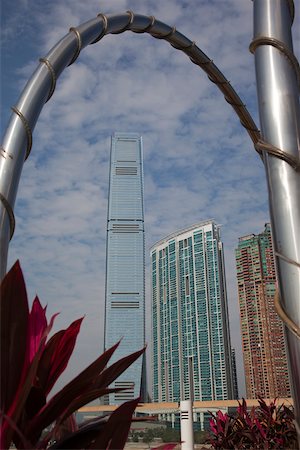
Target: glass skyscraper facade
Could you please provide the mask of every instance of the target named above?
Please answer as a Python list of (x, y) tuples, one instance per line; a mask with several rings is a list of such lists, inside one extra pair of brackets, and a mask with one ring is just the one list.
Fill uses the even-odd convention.
[[(105, 323), (105, 349), (109, 348), (122, 338), (121, 343), (111, 359), (110, 364), (129, 354), (142, 348), (145, 344), (145, 256), (144, 233), (143, 180), (142, 137), (134, 133), (115, 133), (111, 141), (111, 151), (107, 231), (106, 276)], [(145, 397), (146, 384), (145, 357), (141, 357), (120, 376), (111, 387), (127, 388), (126, 390), (109, 395), (109, 404), (119, 404), (140, 396)]]
[(257, 235), (251, 234), (240, 238), (236, 250), (236, 261), (241, 324), (242, 342), (245, 372), (247, 398), (256, 398), (260, 395), (265, 398), (287, 397), (291, 395), (283, 325), (275, 310), (274, 299), (276, 288), (276, 276), (270, 224), (266, 224), (263, 232)]
[(153, 401), (177, 401), (193, 398), (197, 400), (225, 400), (233, 397), (232, 355), (231, 350), (225, 277), (223, 250), (219, 227), (210, 220), (197, 224), (166, 237), (154, 245), (151, 250), (152, 276), (152, 317), (153, 339), (152, 367), (153, 373)]

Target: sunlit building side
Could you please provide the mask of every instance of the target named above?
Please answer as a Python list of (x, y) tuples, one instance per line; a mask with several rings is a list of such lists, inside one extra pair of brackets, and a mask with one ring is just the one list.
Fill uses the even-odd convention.
[(224, 400), (233, 398), (233, 383), (231, 361), (231, 352), (223, 251), (219, 227), (210, 219), (192, 226), (166, 237), (154, 245), (151, 250), (152, 278), (152, 318), (153, 340), (152, 368), (153, 378), (153, 402), (173, 402), (193, 398), (197, 400)]
[(252, 234), (239, 238), (238, 246), (236, 250), (236, 262), (241, 326), (242, 344), (245, 372), (247, 398), (256, 398), (260, 396), (267, 398), (287, 397), (291, 395), (283, 325), (275, 310), (274, 299), (276, 288), (276, 276), (270, 224), (266, 224), (263, 232), (257, 235)]

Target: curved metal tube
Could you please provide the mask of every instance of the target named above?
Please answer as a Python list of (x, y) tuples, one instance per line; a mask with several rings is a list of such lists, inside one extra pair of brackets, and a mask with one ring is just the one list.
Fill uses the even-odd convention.
[(136, 15), (129, 10), (126, 14), (108, 15), (100, 14), (95, 18), (74, 28), (53, 47), (46, 57), (40, 59), (40, 63), (25, 87), (16, 106), (12, 108), (13, 112), (2, 145), (0, 159), (0, 253), (0, 279), (5, 275), (7, 261), (8, 245), (14, 229), (14, 221), (13, 210), (19, 181), (24, 161), (30, 154), (32, 142), (32, 133), (44, 103), (48, 101), (54, 92), (57, 79), (65, 68), (75, 61), (83, 48), (98, 41), (107, 34), (117, 34), (129, 30), (136, 33), (150, 33), (154, 38), (166, 40), (175, 48), (185, 53), (191, 61), (205, 71), (212, 82), (216, 84), (239, 117), (242, 124), (246, 129), (254, 144), (259, 143), (260, 133), (246, 108), (238, 95), (224, 76), (211, 59), (202, 52), (196, 44), (179, 32), (175, 28), (157, 20), (152, 16)]

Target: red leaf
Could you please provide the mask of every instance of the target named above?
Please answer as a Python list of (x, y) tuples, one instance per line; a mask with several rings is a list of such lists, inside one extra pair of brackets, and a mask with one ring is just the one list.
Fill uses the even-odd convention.
[(100, 384), (100, 386), (105, 387), (109, 386), (113, 381), (117, 378), (134, 362), (145, 352), (145, 348), (140, 350), (129, 355), (124, 357), (113, 364), (104, 371), (99, 377), (97, 381), (97, 385)]
[[(9, 417), (9, 410), (18, 389), (22, 384), (24, 377), (24, 373), (23, 369), (26, 357), (26, 340), (28, 325), (28, 317), (29, 313), (26, 289), (22, 271), (18, 260), (4, 278), (1, 283), (0, 290), (0, 368), (1, 386), (0, 395), (0, 410)], [(3, 428), (1, 435), (1, 448), (6, 447), (8, 436), (7, 432), (10, 427), (8, 422), (4, 417), (2, 426)]]
[[(52, 449), (89, 449), (90, 447), (90, 443), (94, 441), (97, 436), (101, 433), (102, 429), (106, 426), (107, 419), (102, 417), (95, 420), (87, 421), (90, 423), (85, 423), (80, 425), (79, 430), (66, 437), (47, 448)], [(50, 437), (51, 440), (52, 432), (46, 437), (48, 442)]]
[(95, 384), (95, 380), (107, 364), (114, 351), (115, 351), (119, 344), (119, 342), (105, 352), (68, 384), (52, 398), (49, 401), (39, 413), (29, 424), (28, 429), (29, 434), (33, 433), (39, 436), (42, 430), (53, 422), (57, 417), (61, 415), (70, 403), (81, 394), (86, 393), (88, 389), (100, 389), (99, 383)]
[(54, 352), (55, 352), (60, 340), (61, 340), (65, 330), (61, 330), (53, 335), (46, 345), (42, 354), (39, 364), (37, 374), (38, 385), (44, 392), (44, 393), (48, 392), (47, 385), (48, 387), (48, 381), (51, 365), (51, 360), (52, 362)]
[[(42, 348), (40, 348), (34, 357), (32, 362), (27, 370), (25, 378), (23, 382), (19, 386), (12, 403), (6, 415), (11, 418), (10, 419), (16, 423), (18, 423), (21, 414), (23, 410), (30, 392), (35, 380), (37, 371), (38, 364), (41, 354)], [(13, 430), (7, 426), (6, 422), (2, 427), (2, 434), (6, 436), (7, 442), (10, 443), (13, 434)], [(28, 430), (22, 430), (23, 434), (32, 437), (24, 432)]]
[(31, 362), (39, 347), (44, 333), (47, 327), (47, 321), (45, 313), (45, 309), (43, 309), (38, 298), (39, 297), (35, 297), (29, 317), (28, 332), (28, 336), (29, 362)]
[(1, 411), (5, 412), (9, 409), (21, 380), (26, 352), (26, 340), (28, 324), (28, 316), (29, 314), (27, 296), (25, 284), (19, 261), (17, 261), (4, 278), (1, 284), (0, 293), (1, 305), (0, 314), (1, 318), (0, 329), (1, 333), (0, 337), (1, 353), (0, 367), (1, 381), (0, 403), (1, 407)]
[(209, 421), (210, 429), (213, 434), (216, 435), (218, 434), (217, 427), (214, 419), (212, 418), (210, 418)]
[[(60, 332), (60, 339), (52, 340), (52, 352), (51, 359), (49, 362), (47, 378), (44, 382), (45, 396), (49, 393), (56, 381), (66, 368), (73, 351), (83, 318), (81, 318), (73, 322), (67, 329)], [(45, 359), (42, 359), (41, 364), (44, 362), (45, 364)], [(53, 345), (54, 341), (56, 345)], [(45, 366), (44, 369), (44, 374), (45, 372)]]
[(99, 398), (105, 395), (112, 393), (123, 391), (126, 389), (122, 388), (115, 388), (109, 389), (105, 388), (103, 389), (93, 389), (89, 390), (76, 398), (68, 405), (62, 414), (59, 418), (59, 421), (65, 420), (67, 417), (76, 411), (83, 406), (94, 400)]
[(59, 440), (63, 439), (64, 437), (75, 433), (78, 429), (77, 423), (74, 414), (73, 414), (69, 416), (63, 421), (63, 422), (58, 425), (55, 426), (54, 429), (52, 436), (56, 441)]
[(135, 409), (139, 402), (139, 398), (128, 402), (127, 402), (118, 407), (112, 414), (103, 430), (99, 436), (95, 441), (90, 447), (92, 449), (121, 449), (125, 446), (130, 428), (133, 414)]

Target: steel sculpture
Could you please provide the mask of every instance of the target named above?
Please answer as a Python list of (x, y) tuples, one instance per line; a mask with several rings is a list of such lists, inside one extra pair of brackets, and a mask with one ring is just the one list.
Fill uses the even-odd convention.
[(286, 336), (289, 358), (290, 371), (293, 379), (293, 394), (299, 443), (300, 443), (300, 344), (299, 336), (300, 320), (300, 137), (300, 117), (299, 98), (300, 76), (299, 64), (293, 53), (291, 30), (294, 13), (293, 2), (268, 0), (268, 1), (254, 0), (254, 38), (250, 46), (250, 50), (255, 53), (255, 59), (258, 100), (262, 137), (268, 144), (261, 147), (268, 185), (270, 213), (279, 284), (279, 295), (282, 300), (282, 306), (278, 312), (286, 312), (287, 318), (293, 318), (293, 324), (286, 332)]
[(291, 27), (294, 13), (294, 5), (292, 0), (254, 0), (254, 28), (255, 36), (250, 48), (255, 54), (259, 107), (262, 135), (259, 131), (242, 101), (228, 81), (213, 62), (190, 40), (174, 28), (156, 20), (154, 16), (136, 15), (130, 11), (124, 14), (108, 15), (100, 14), (95, 18), (73, 29), (53, 47), (45, 58), (40, 58), (40, 63), (25, 87), (16, 106), (12, 107), (12, 113), (1, 149), (0, 170), (0, 279), (5, 274), (9, 242), (14, 232), (15, 222), (13, 210), (23, 164), (29, 155), (32, 144), (32, 133), (44, 103), (48, 101), (54, 92), (57, 79), (65, 68), (75, 61), (84, 47), (97, 42), (107, 34), (117, 34), (129, 30), (135, 33), (148, 33), (155, 38), (166, 40), (175, 48), (185, 53), (191, 61), (205, 71), (212, 82), (216, 84), (237, 114), (264, 162), (269, 189), (269, 204), (279, 279), (280, 299), (276, 301), (278, 312), (285, 323), (290, 367), (293, 381), (293, 393), (298, 429), (300, 425), (300, 262), (300, 157), (299, 153), (300, 133), (300, 113), (298, 97), (298, 87), (300, 76), (299, 66), (292, 49)]

